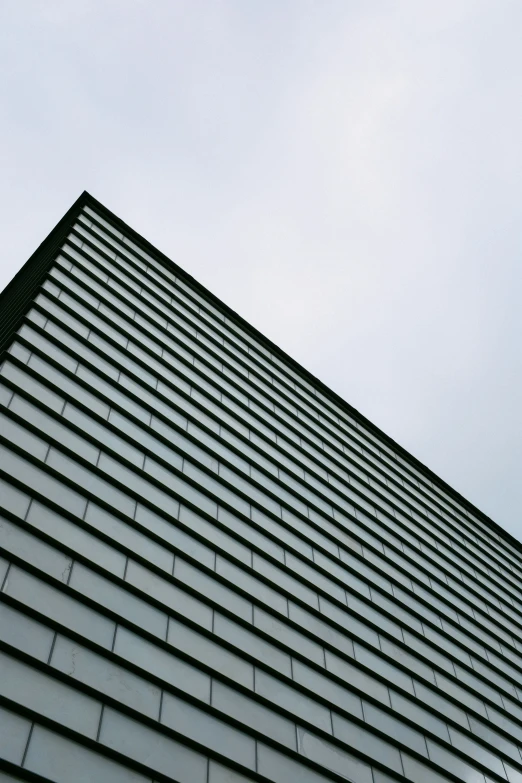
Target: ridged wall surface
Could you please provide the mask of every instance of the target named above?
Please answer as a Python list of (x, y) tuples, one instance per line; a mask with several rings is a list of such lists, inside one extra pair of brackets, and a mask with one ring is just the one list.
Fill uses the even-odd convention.
[(522, 782), (522, 560), (520, 547), (378, 433), (195, 284), (99, 208), (84, 206), (33, 299), (0, 369), (0, 780), (49, 780), (58, 783), (246, 783), (250, 781), (313, 783), (347, 780), (360, 783)]

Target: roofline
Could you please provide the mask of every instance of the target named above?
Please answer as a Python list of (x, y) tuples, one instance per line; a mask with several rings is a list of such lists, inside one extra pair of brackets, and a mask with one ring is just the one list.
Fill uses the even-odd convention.
[(0, 294), (0, 358), (4, 353), (14, 334), (20, 326), (26, 311), (30, 308), (32, 300), (46, 275), (77, 216), (90, 197), (85, 190), (68, 210), (28, 259), (13, 277)]
[[(419, 471), (427, 478), (512, 545), (522, 554), (522, 543), (483, 512), (361, 413), (264, 335), (188, 273), (88, 192), (85, 189), (46, 238), (0, 294), (0, 355), (2, 354), (31, 304), (33, 297), (54, 260), (56, 252), (63, 242), (71, 226), (83, 207), (90, 206), (147, 252), (153, 255), (166, 266), (172, 268), (194, 288), (228, 317), (236, 322), (307, 381), (316, 387), (336, 405), (345, 411)], [(15, 298), (14, 305), (8, 300)]]

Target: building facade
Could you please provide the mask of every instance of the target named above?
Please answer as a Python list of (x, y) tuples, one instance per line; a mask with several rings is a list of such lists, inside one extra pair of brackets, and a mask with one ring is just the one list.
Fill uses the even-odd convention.
[(522, 548), (513, 539), (85, 192), (0, 296), (0, 781), (30, 780), (69, 783), (246, 783), (250, 781), (387, 783), (522, 782)]

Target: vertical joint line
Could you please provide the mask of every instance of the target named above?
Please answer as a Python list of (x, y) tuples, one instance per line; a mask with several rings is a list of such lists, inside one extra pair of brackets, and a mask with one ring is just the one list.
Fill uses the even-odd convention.
[(5, 575), (0, 588), (0, 593), (3, 592), (7, 584), (8, 578), (11, 568), (11, 562), (9, 562), (8, 565)]
[(105, 705), (103, 702), (101, 706), (100, 717), (98, 727), (96, 735), (96, 742), (99, 742), (100, 737), (103, 718), (104, 714)]
[(24, 768), (25, 761), (27, 756), (29, 745), (31, 740), (34, 727), (35, 723), (33, 722), (32, 721), (28, 735), (27, 741), (25, 746), (24, 751), (21, 762), (20, 763), (20, 767)]

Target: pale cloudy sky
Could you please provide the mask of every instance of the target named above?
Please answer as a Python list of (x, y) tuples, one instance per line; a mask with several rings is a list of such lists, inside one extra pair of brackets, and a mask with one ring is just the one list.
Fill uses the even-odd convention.
[(522, 539), (522, 360), (522, 2), (516, 0), (80, 0), (3, 0), (0, 6), (0, 205), (2, 246), (1, 289), (84, 188), (88, 190), (514, 535)]

